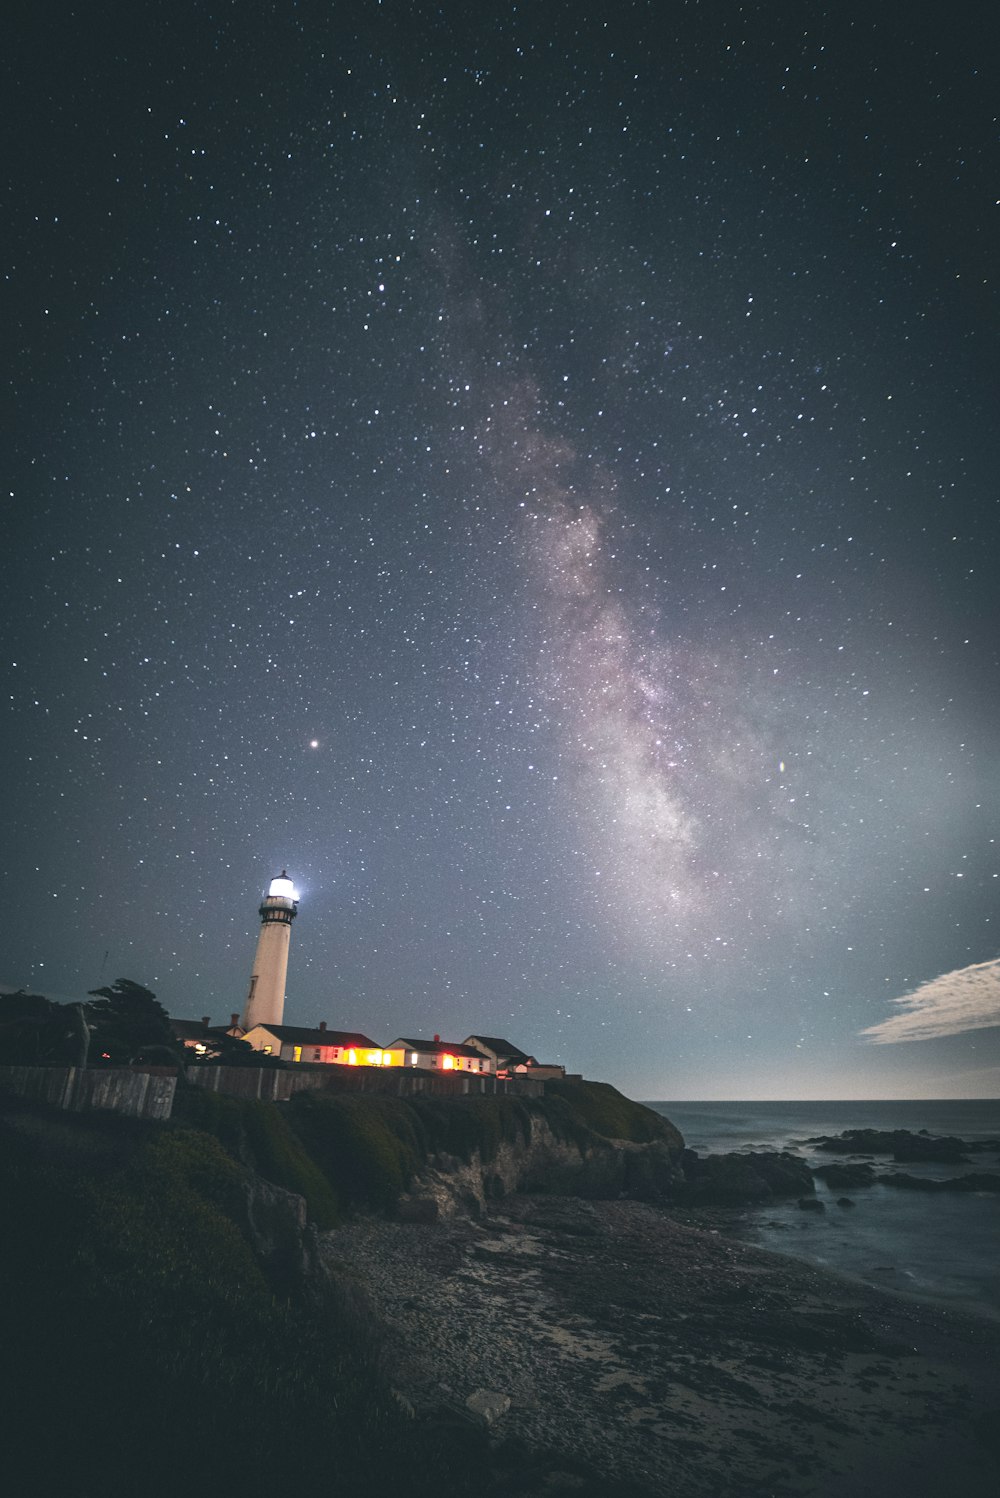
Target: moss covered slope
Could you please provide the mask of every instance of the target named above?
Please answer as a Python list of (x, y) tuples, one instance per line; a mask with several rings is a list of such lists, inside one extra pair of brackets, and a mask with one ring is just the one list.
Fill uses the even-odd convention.
[(362, 1494), (468, 1492), (467, 1476), (482, 1458), (483, 1440), (472, 1430), (448, 1436), (414, 1427), (399, 1441), (401, 1413), (382, 1375), (375, 1317), (357, 1294), (318, 1275), (294, 1284), (258, 1256), (248, 1215), (249, 1174), (215, 1138), (190, 1128), (140, 1126), (114, 1115), (66, 1116), (8, 1105), (0, 1116), (0, 1171), (5, 1227), (0, 1239), (0, 1270), (8, 1301), (0, 1360), (4, 1387), (5, 1469), (29, 1498), (68, 1490), (83, 1498), (239, 1492), (248, 1496), (297, 1489)]
[[(391, 1211), (402, 1194), (411, 1191), (430, 1166), (446, 1171), (474, 1165), (485, 1172), (504, 1150), (508, 1161), (525, 1158), (525, 1183), (532, 1189), (598, 1195), (657, 1195), (664, 1178), (664, 1157), (678, 1158), (684, 1142), (672, 1124), (655, 1112), (628, 1099), (607, 1083), (584, 1081), (547, 1082), (545, 1097), (528, 1099), (510, 1095), (453, 1097), (417, 1096), (409, 1099), (335, 1091), (301, 1091), (281, 1105), (239, 1101), (188, 1088), (179, 1099), (176, 1115), (214, 1135), (243, 1162), (271, 1182), (305, 1197), (311, 1220), (325, 1229), (355, 1210)], [(565, 1145), (567, 1155), (556, 1172), (532, 1153), (532, 1144), (542, 1135)]]

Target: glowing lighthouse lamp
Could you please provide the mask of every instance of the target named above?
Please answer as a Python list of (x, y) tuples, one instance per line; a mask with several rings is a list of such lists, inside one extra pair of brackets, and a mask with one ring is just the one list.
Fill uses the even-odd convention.
[(280, 875), (272, 880), (259, 908), (261, 923), (253, 969), (241, 1023), (244, 1033), (259, 1024), (282, 1024), (283, 1016), (291, 924), (297, 913), (299, 895), (284, 869)]

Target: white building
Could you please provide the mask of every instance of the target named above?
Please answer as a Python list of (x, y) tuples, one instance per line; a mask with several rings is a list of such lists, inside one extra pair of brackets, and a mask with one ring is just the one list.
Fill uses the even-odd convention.
[(291, 924), (297, 914), (298, 894), (284, 869), (280, 876), (273, 879), (259, 907), (261, 925), (249, 988), (241, 1022), (242, 1031), (247, 1032), (262, 1023), (280, 1025), (283, 1020)]
[(431, 1041), (409, 1038), (399, 1038), (383, 1049), (384, 1064), (447, 1071), (473, 1072), (479, 1074), (491, 1074), (494, 1069), (490, 1060), (475, 1048), (461, 1043), (442, 1042), (438, 1035)]

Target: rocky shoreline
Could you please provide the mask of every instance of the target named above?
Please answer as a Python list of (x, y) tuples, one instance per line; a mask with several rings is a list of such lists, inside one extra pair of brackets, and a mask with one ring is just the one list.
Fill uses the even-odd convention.
[(477, 1222), (458, 1217), (429, 1224), (365, 1218), (323, 1235), (323, 1255), (334, 1273), (360, 1283), (384, 1328), (386, 1364), (401, 1401), (401, 1419), (488, 1423), (494, 1467), (483, 1476), (483, 1494), (628, 1493), (663, 1498), (845, 1498), (904, 1490), (910, 1498), (993, 1495), (1000, 1479), (1000, 1326), (873, 1290), (732, 1239), (707, 1215), (630, 1201), (512, 1194)]
[(1000, 1193), (1000, 1172), (970, 1169), (957, 1176), (938, 1178), (889, 1169), (883, 1159), (891, 1159), (894, 1164), (971, 1167), (973, 1155), (997, 1157), (1000, 1152), (1000, 1139), (966, 1141), (953, 1136), (935, 1137), (924, 1131), (848, 1130), (837, 1136), (820, 1135), (800, 1142), (820, 1152), (845, 1157), (835, 1163), (811, 1167), (801, 1156), (782, 1152), (739, 1151), (702, 1157), (688, 1148), (680, 1155), (685, 1181), (681, 1198), (693, 1205), (749, 1206), (800, 1195), (800, 1206), (823, 1211), (823, 1204), (809, 1199), (819, 1178), (831, 1189), (854, 1189), (879, 1184), (899, 1189), (932, 1192), (961, 1192)]

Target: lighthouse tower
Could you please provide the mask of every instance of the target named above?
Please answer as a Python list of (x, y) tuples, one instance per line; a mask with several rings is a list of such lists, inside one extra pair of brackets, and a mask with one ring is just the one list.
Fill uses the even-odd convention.
[(298, 894), (284, 869), (279, 877), (273, 878), (259, 908), (261, 923), (253, 969), (241, 1022), (245, 1033), (258, 1024), (282, 1024), (291, 924), (297, 913)]

